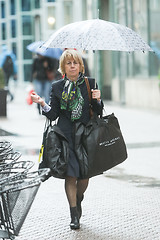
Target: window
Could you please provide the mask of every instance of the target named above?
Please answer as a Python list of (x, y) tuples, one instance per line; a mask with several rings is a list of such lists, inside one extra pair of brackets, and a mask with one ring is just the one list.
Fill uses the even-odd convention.
[(23, 40), (23, 58), (26, 59), (32, 59), (32, 53), (30, 51), (26, 49), (27, 45), (28, 45), (33, 41), (31, 40)]
[[(135, 0), (133, 2), (133, 20), (134, 30), (142, 37), (145, 42), (147, 42), (148, 38), (147, 35), (148, 31), (147, 16), (147, 1), (143, 1)], [(147, 76), (148, 74), (148, 59), (146, 55), (148, 53), (144, 54), (139, 52), (134, 52), (134, 71), (135, 75), (140, 75)]]
[(23, 34), (24, 35), (32, 35), (32, 21), (31, 16), (22, 16), (22, 26), (23, 30), (22, 28), (23, 32), (22, 30)]
[(1, 3), (1, 18), (5, 18), (5, 4), (3, 0)]
[(87, 5), (87, 0), (83, 0), (82, 3), (83, 4), (82, 6), (83, 10), (82, 13), (83, 19), (87, 19), (88, 8)]
[(16, 10), (15, 4), (15, 0), (10, 0), (10, 13), (11, 15), (15, 15), (15, 8)]
[(24, 64), (24, 81), (30, 81), (31, 79), (32, 65), (30, 64)]
[(71, 23), (73, 19), (73, 12), (72, 14), (73, 11), (72, 6), (72, 2), (70, 1), (65, 1), (64, 4), (64, 23), (67, 24)]
[(5, 40), (6, 38), (6, 23), (2, 23), (2, 40)]
[(12, 42), (12, 51), (17, 57), (17, 44), (14, 42)]
[(150, 34), (150, 44), (155, 53), (155, 54), (150, 53), (150, 62), (151, 64), (149, 65), (150, 71), (150, 75), (156, 75), (157, 77), (159, 70), (160, 52), (160, 31), (159, 24), (158, 24), (160, 21), (160, 1), (158, 0), (154, 0), (151, 2), (150, 0), (150, 7), (149, 5), (150, 13), (150, 25), (149, 27), (150, 31), (149, 36)]
[[(114, 10), (113, 14), (114, 18), (113, 17), (114, 21), (120, 24), (126, 25), (140, 35), (145, 42), (148, 43), (148, 33), (149, 29), (148, 22), (148, 11), (149, 9), (148, 4), (149, 0), (136, 0), (132, 1), (132, 0), (128, 1), (122, 0), (114, 0), (116, 1), (111, 1), (113, 5), (112, 6)], [(147, 51), (145, 54), (139, 51), (135, 51), (134, 53), (128, 54), (128, 53), (124, 55), (124, 53), (113, 53), (115, 54), (113, 55), (118, 57), (117, 64), (118, 67), (121, 61), (121, 56), (125, 56), (126, 66), (125, 71), (126, 69), (126, 76), (135, 76), (139, 77), (144, 76), (142, 77), (147, 77), (149, 72), (149, 61), (148, 57), (149, 55)], [(151, 3), (152, 5), (152, 1), (150, 1)], [(115, 74), (118, 74), (118, 70), (117, 73)], [(119, 4), (114, 4), (117, 3)], [(116, 57), (115, 58), (116, 61)]]
[(16, 20), (11, 20), (11, 37), (14, 38), (16, 37)]
[(35, 7), (36, 9), (40, 8), (40, 0), (35, 0)]
[(31, 4), (30, 0), (21, 0), (21, 5), (22, 11), (30, 11), (31, 9)]
[(158, 0), (154, 0), (150, 1), (150, 9), (155, 11), (159, 11), (160, 9), (160, 1)]

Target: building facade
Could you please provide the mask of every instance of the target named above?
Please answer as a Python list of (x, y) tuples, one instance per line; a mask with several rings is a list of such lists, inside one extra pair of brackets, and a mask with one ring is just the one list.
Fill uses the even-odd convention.
[(103, 20), (106, 13), (107, 18), (106, 20), (112, 21), (129, 27), (138, 33), (153, 49), (156, 53), (148, 52), (135, 52), (131, 53), (123, 52), (110, 52), (102, 53), (102, 64), (101, 64), (103, 76), (101, 76), (103, 88), (105, 91), (104, 95), (107, 94), (107, 88), (108, 90), (108, 94), (106, 98), (110, 98), (114, 101), (131, 106), (151, 108), (160, 110), (160, 92), (158, 75), (160, 67), (160, 30), (159, 26), (160, 18), (160, 0), (107, 0), (109, 1), (101, 0), (99, 2), (102, 9), (102, 18)]
[(6, 44), (17, 56), (18, 72), (18, 79), (20, 82), (29, 81), (31, 76), (32, 53), (27, 50), (26, 46), (32, 42), (40, 40), (47, 40), (52, 33), (61, 27), (69, 23), (98, 17), (98, 8), (99, 10), (99, 17), (104, 20), (111, 21), (128, 26), (140, 34), (145, 41), (154, 48), (156, 54), (137, 52), (132, 53), (107, 51), (98, 51), (97, 55), (98, 61), (96, 60), (95, 55), (92, 51), (85, 52), (85, 55), (88, 61), (90, 70), (93, 76), (96, 76), (99, 85), (102, 90), (103, 98), (108, 100), (112, 100), (120, 103), (134, 106), (145, 107), (160, 109), (160, 94), (158, 82), (158, 78), (160, 55), (159, 51), (160, 47), (160, 30), (159, 26), (160, 14), (160, 0), (0, 0), (0, 45)]
[[(61, 27), (69, 23), (86, 19), (93, 17), (94, 9), (96, 9), (96, 4), (97, 0), (91, 1), (93, 0), (0, 0), (0, 53), (1, 51), (1, 46), (6, 43), (8, 49), (14, 52), (17, 58), (18, 72), (18, 81), (21, 82), (28, 81), (31, 79), (31, 75), (32, 53), (26, 49), (27, 45), (35, 41), (43, 40), (43, 41), (47, 40), (52, 33)], [(92, 66), (94, 61), (90, 60), (90, 66)]]
[[(54, 31), (65, 24), (72, 22), (74, 18), (73, 13), (73, 1), (69, 1), (61, 0), (58, 1), (54, 0), (0, 0), (0, 45), (6, 44), (9, 50), (11, 50), (15, 53), (17, 57), (18, 71), (18, 77), (19, 81), (30, 81), (31, 75), (32, 53), (27, 50), (26, 46), (34, 41), (43, 40), (45, 41)], [(76, 17), (81, 18), (77, 13)]]

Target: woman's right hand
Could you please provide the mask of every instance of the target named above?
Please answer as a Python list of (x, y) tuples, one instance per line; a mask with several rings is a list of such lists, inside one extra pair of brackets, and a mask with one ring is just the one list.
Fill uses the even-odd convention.
[(45, 101), (38, 95), (34, 92), (32, 92), (31, 97), (32, 101), (39, 104), (43, 107), (45, 105)]

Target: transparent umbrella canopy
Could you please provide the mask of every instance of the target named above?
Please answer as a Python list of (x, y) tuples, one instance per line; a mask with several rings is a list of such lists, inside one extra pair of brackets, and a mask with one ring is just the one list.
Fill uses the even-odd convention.
[(88, 20), (76, 22), (66, 25), (51, 35), (49, 39), (45, 42), (43, 46), (47, 48), (73, 48), (85, 50), (94, 50), (96, 54), (95, 55), (95, 63), (96, 61), (95, 70), (95, 79), (99, 78), (97, 72), (98, 61), (97, 50), (101, 50), (124, 51), (128, 52), (139, 51), (153, 51), (151, 47), (143, 40), (141, 36), (131, 29), (123, 25), (99, 19), (92, 19)]
[(86, 50), (104, 50), (125, 51), (131, 52), (134, 51), (153, 51), (149, 45), (141, 38), (141, 36), (131, 29), (125, 26), (115, 23), (106, 21), (99, 19), (92, 19), (90, 20), (80, 21), (66, 25), (51, 35), (49, 39), (45, 42), (43, 46), (47, 48), (74, 48)]

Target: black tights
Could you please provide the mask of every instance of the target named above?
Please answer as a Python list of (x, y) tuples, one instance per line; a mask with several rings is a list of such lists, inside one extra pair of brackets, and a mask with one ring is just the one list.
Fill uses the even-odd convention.
[(88, 186), (89, 179), (78, 179), (74, 177), (70, 177), (68, 175), (65, 179), (65, 189), (67, 197), (70, 207), (75, 207), (77, 205), (76, 202), (76, 196), (77, 196), (81, 199), (83, 195), (83, 194), (87, 188)]

